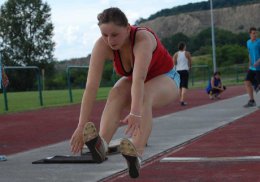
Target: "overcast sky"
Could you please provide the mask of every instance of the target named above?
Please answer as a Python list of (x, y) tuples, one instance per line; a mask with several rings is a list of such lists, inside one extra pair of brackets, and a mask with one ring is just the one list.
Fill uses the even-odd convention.
[[(97, 25), (97, 15), (104, 9), (111, 7), (118, 7), (124, 11), (131, 25), (140, 18), (147, 18), (151, 15), (163, 9), (175, 7), (175, 6), (204, 1), (206, 0), (142, 0), (43, 0), (43, 2), (47, 2), (51, 6), (52, 21), (54, 25), (54, 35), (53, 39), (56, 43), (54, 56), (59, 60), (74, 58), (84, 57), (91, 53), (92, 48), (95, 42), (100, 35), (99, 29)], [(6, 0), (0, 0), (1, 6)]]

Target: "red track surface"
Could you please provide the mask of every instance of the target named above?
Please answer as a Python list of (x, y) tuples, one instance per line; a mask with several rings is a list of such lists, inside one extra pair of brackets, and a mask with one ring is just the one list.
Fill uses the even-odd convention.
[[(13, 114), (0, 115), (0, 154), (8, 155), (55, 143), (69, 139), (77, 125), (79, 114), (80, 104), (55, 108), (43, 109)], [(204, 90), (198, 89), (194, 89), (188, 91), (187, 98), (188, 106), (183, 107), (179, 105), (178, 101), (175, 102), (163, 108), (154, 110), (154, 117), (160, 116), (197, 106), (213, 102), (216, 102), (209, 99)], [(92, 120), (98, 127), (101, 114), (104, 107), (104, 101), (97, 101), (93, 111)], [(234, 86), (227, 89), (227, 91), (223, 94), (222, 99), (228, 98), (245, 93), (243, 86)]]
[[(144, 164), (141, 169), (141, 174), (139, 178), (134, 181), (141, 181), (139, 182), (168, 181), (211, 181), (224, 182), (228, 181), (241, 182), (256, 182), (260, 181), (260, 161), (221, 162), (185, 162), (163, 163), (159, 161), (165, 157), (225, 157), (248, 156), (260, 156), (260, 109), (254, 113), (240, 119), (222, 128), (217, 129), (190, 143), (179, 148), (173, 150), (151, 161)], [(119, 175), (109, 180), (112, 181), (125, 182), (132, 181), (126, 173)]]

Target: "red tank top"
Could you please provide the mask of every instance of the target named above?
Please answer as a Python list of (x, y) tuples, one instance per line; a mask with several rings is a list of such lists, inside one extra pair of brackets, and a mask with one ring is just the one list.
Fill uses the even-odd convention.
[[(147, 81), (159, 75), (169, 72), (173, 67), (173, 61), (171, 56), (168, 52), (164, 47), (157, 36), (151, 30), (147, 28), (131, 26), (130, 37), (131, 41), (132, 53), (134, 59), (133, 49), (135, 42), (135, 36), (137, 31), (140, 30), (146, 30), (152, 33), (155, 37), (157, 42), (157, 46), (153, 53), (151, 62), (150, 63), (146, 79), (145, 81)], [(117, 74), (121, 75), (122, 76), (126, 76), (130, 79), (132, 79), (132, 73), (133, 69), (132, 69), (128, 72), (126, 72), (123, 66), (120, 55), (120, 53), (117, 49), (117, 51), (113, 51), (114, 53), (114, 68)], [(134, 65), (134, 61), (133, 59), (133, 63)]]

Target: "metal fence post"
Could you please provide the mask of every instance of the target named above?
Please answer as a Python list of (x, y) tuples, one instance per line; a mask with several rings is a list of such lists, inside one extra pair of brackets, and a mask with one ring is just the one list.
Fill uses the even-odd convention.
[(3, 87), (4, 103), (5, 103), (5, 111), (8, 111), (8, 102), (6, 89)]
[[(40, 73), (38, 72), (40, 72), (38, 67), (36, 66), (7, 66), (3, 69), (7, 70), (16, 69), (20, 70), (18, 69), (33, 69), (35, 70), (36, 68), (36, 75), (38, 82), (38, 87), (39, 95), (40, 105), (43, 106), (42, 90), (41, 81)], [(3, 89), (5, 102), (5, 110), (8, 111), (8, 104), (7, 93), (6, 89)]]
[(73, 101), (72, 88), (71, 84), (71, 80), (70, 69), (75, 68), (80, 69), (84, 68), (82, 69), (87, 69), (90, 67), (86, 66), (67, 66), (67, 80), (69, 93), (69, 97), (71, 104)]
[(239, 80), (239, 73), (238, 69), (239, 71), (238, 65), (235, 66), (236, 72), (236, 81), (238, 84)]
[(72, 92), (71, 87), (70, 74), (70, 68), (72, 67), (67, 67), (67, 81), (68, 85), (69, 95), (70, 103), (74, 102), (73, 101)]
[(195, 69), (192, 69), (191, 72), (192, 85), (193, 87), (194, 85), (194, 79), (193, 70)]
[(42, 90), (42, 86), (41, 77), (40, 70), (38, 67), (36, 71), (37, 73), (36, 72), (37, 76), (38, 82), (38, 87), (39, 95), (40, 105), (43, 106)]

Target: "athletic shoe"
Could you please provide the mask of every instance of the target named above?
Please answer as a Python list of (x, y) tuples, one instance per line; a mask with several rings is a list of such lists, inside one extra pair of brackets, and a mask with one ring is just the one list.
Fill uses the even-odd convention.
[(247, 104), (243, 106), (246, 108), (251, 107), (257, 106), (256, 105), (256, 104), (254, 100), (249, 100)]
[(106, 161), (106, 146), (104, 140), (102, 140), (102, 139), (97, 132), (97, 131), (94, 124), (91, 122), (87, 122), (84, 128), (84, 139), (85, 143), (90, 151), (93, 159), (96, 163), (102, 163), (105, 159)]
[(186, 106), (187, 104), (187, 103), (183, 101), (179, 104), (182, 106)]
[(221, 99), (219, 95), (217, 94), (215, 94), (214, 97), (214, 99)]
[(260, 89), (260, 85), (259, 84), (256, 88), (255, 86), (255, 93), (257, 94), (258, 93)]
[(139, 156), (138, 155), (137, 151), (135, 147), (131, 141), (127, 139), (122, 139), (120, 145), (120, 149), (122, 156), (126, 159), (128, 167), (129, 174), (131, 178), (135, 178), (139, 177), (139, 173), (141, 162), (141, 160)]
[(6, 161), (7, 159), (5, 155), (0, 155), (0, 161)]

